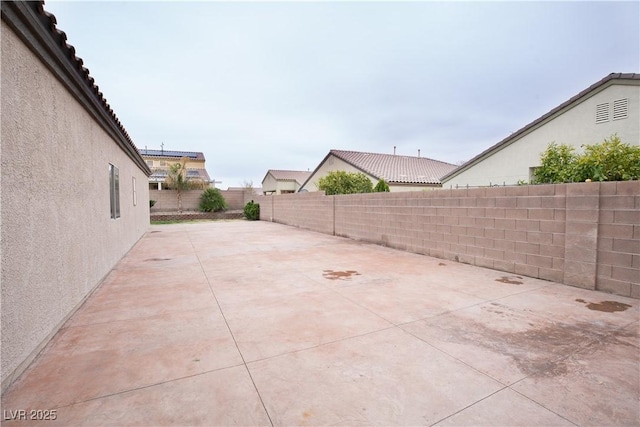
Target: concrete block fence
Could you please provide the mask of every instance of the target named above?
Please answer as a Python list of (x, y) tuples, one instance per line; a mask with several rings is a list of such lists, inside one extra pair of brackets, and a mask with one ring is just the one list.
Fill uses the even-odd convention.
[[(150, 200), (156, 200), (156, 204), (151, 209), (151, 213), (166, 212), (173, 212), (177, 211), (177, 199), (175, 190), (149, 190), (149, 196)], [(221, 190), (222, 195), (229, 206), (229, 210), (239, 210), (243, 209), (245, 204), (253, 198), (255, 198), (255, 194), (250, 190), (245, 191), (246, 190)], [(191, 190), (182, 192), (182, 203), (184, 211), (199, 211), (200, 198), (204, 190)]]
[(625, 182), (587, 183), (441, 190), (418, 192), (384, 193), (326, 196), (321, 192), (256, 197), (255, 201), (261, 204), (261, 220), (271, 221), (440, 258), (558, 282), (587, 289), (594, 289), (640, 299), (640, 181)]

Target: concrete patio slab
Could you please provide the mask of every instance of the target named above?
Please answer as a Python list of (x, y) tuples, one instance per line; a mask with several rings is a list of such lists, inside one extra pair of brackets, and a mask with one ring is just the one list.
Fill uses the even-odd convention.
[(403, 252), (266, 222), (227, 221), (153, 226), (2, 397), (3, 425), (33, 425), (28, 410), (54, 410), (57, 418), (48, 425), (599, 425), (640, 425), (640, 302), (636, 300)]
[(468, 366), (397, 328), (393, 328), (303, 351), (293, 353), (280, 357), (247, 364), (275, 425), (430, 425), (480, 400), (501, 389), (502, 385)]

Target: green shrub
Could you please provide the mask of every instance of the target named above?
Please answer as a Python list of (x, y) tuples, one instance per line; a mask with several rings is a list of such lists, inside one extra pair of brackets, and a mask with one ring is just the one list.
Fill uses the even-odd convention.
[(373, 190), (375, 192), (390, 192), (390, 188), (388, 184), (384, 179), (380, 179), (376, 185)]
[(373, 190), (373, 186), (369, 178), (364, 173), (353, 173), (342, 171), (332, 171), (318, 181), (318, 189), (324, 191), (326, 195), (342, 194), (371, 193)]
[(225, 210), (228, 206), (222, 194), (219, 189), (215, 188), (207, 188), (201, 195), (199, 207), (201, 212), (217, 212)]
[(554, 143), (549, 144), (546, 150), (541, 156), (541, 166), (534, 171), (535, 183), (548, 183), (581, 182), (588, 180), (597, 181), (623, 181), (640, 179), (640, 147), (622, 143), (616, 134), (600, 143), (589, 145), (583, 145), (584, 154), (576, 154), (574, 148), (565, 144), (558, 145)]
[(545, 152), (541, 154), (541, 166), (535, 169), (534, 174), (534, 179), (535, 183), (555, 183), (574, 182), (575, 167), (578, 156), (575, 153), (575, 149), (571, 146), (564, 144), (557, 144), (554, 142), (549, 144)]
[(149, 200), (150, 209), (151, 208), (158, 202), (155, 200)]
[(621, 142), (618, 136), (614, 134), (609, 139), (605, 139), (602, 143), (584, 146), (585, 151), (583, 155), (578, 158), (575, 169), (575, 181), (584, 181), (587, 179), (594, 181), (621, 181), (636, 180), (640, 179), (640, 147), (627, 144)]
[(244, 208), (244, 215), (247, 220), (255, 221), (260, 219), (260, 205), (252, 200), (246, 204)]

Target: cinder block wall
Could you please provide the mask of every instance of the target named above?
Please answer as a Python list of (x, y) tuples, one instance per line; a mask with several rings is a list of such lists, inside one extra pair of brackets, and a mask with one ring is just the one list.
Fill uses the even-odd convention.
[(596, 289), (640, 299), (640, 182), (636, 182), (590, 183), (447, 190), (401, 193), (383, 193), (331, 196), (315, 193), (260, 197), (256, 200), (261, 204), (261, 219), (287, 224), (322, 232), (371, 242), (403, 250), (558, 282), (589, 289)]
[[(156, 204), (151, 209), (151, 213), (162, 212), (173, 212), (177, 211), (177, 198), (175, 190), (150, 190), (149, 193), (150, 200), (156, 200)], [(241, 190), (221, 190), (222, 195), (229, 206), (229, 210), (238, 210), (243, 208), (245, 203), (245, 191)], [(199, 211), (200, 198), (204, 190), (190, 190), (182, 192), (182, 199), (183, 211)]]
[[(280, 195), (276, 197), (266, 196), (262, 196), (265, 198), (271, 198), (273, 202), (272, 207), (273, 217), (273, 221), (288, 224), (295, 224), (296, 226), (329, 234), (334, 234), (333, 212), (334, 198), (325, 196), (324, 193), (315, 192), (305, 193)], [(261, 218), (262, 216), (262, 203), (261, 205)]]
[(597, 277), (596, 282), (598, 289), (622, 295), (630, 295), (640, 299), (639, 285), (640, 279), (640, 182), (618, 182), (616, 183), (603, 183), (600, 188), (597, 254)]

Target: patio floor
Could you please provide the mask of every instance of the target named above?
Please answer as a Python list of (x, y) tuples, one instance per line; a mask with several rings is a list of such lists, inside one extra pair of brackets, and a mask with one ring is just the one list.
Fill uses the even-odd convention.
[(413, 254), (266, 222), (227, 221), (153, 226), (58, 333), (44, 351), (2, 398), (3, 419), (12, 418), (20, 410), (55, 410), (56, 420), (44, 423), (25, 420), (3, 421), (7, 425), (540, 425), (640, 425), (640, 301)]

